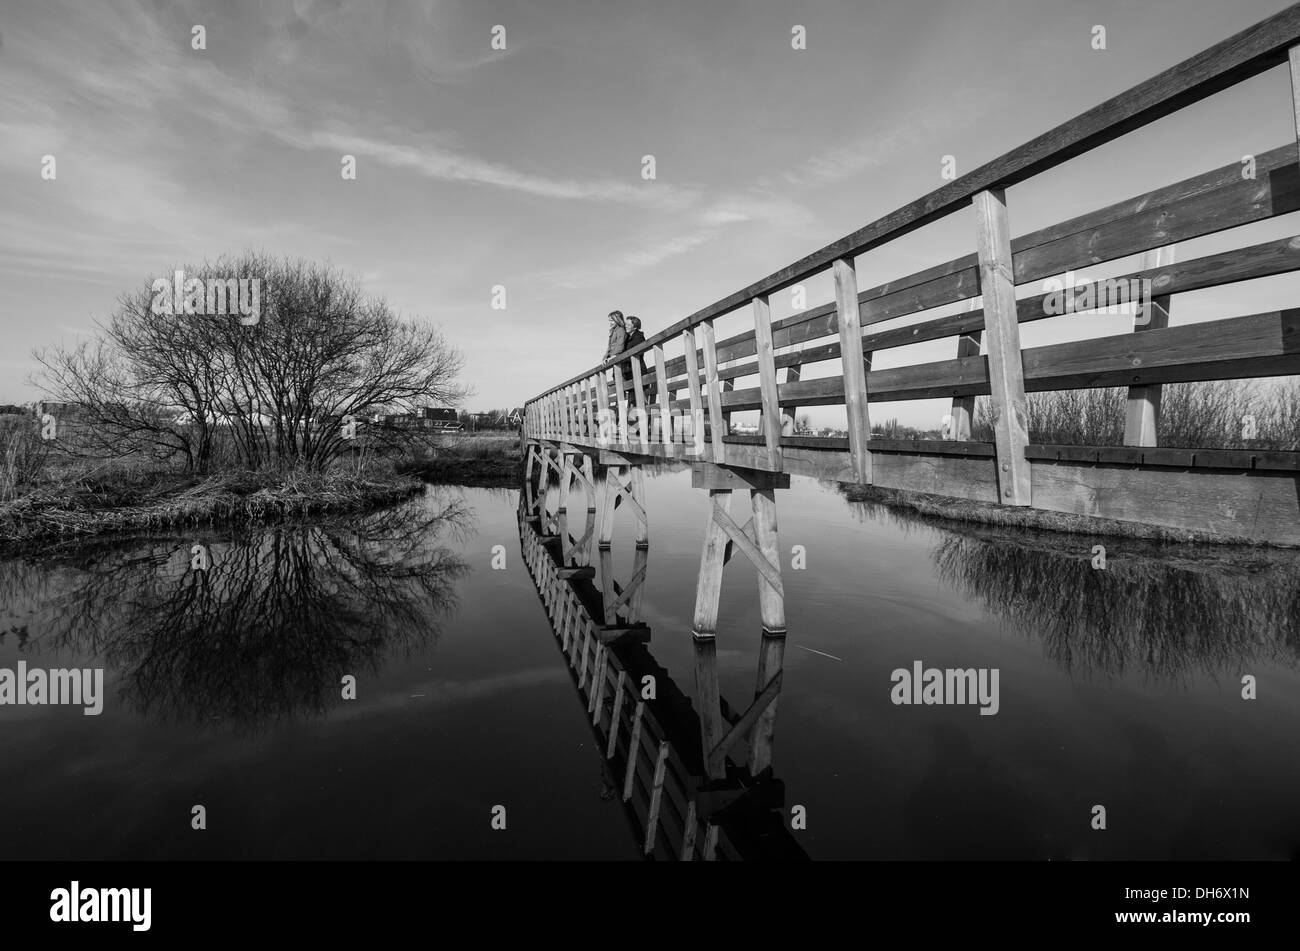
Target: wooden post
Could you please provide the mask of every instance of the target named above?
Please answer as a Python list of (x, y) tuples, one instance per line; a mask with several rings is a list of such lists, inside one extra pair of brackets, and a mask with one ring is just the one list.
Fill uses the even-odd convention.
[(657, 835), (662, 797), (662, 793), (666, 770), (666, 765), (670, 750), (670, 744), (666, 739), (660, 742), (652, 784), (652, 791), (647, 820), (647, 826), (643, 854), (648, 855), (653, 854), (654, 845)]
[(617, 681), (606, 750), (606, 760), (611, 759), (615, 751), (619, 727), (619, 719), (624, 701), (625, 693), (626, 671), (620, 669)]
[(642, 729), (642, 720), (644, 712), (645, 701), (638, 699), (633, 719), (632, 730), (628, 748), (622, 798), (625, 803), (631, 798), (636, 765), (639, 756), (640, 740)]
[(619, 444), (626, 446), (629, 442), (628, 418), (624, 376), (620, 365), (616, 363), (613, 369), (615, 384), (615, 397), (616, 417), (618, 421), (617, 431)]
[(1007, 208), (1004, 189), (980, 191), (972, 198), (977, 220), (977, 240), (992, 399), (991, 404), (995, 430), (1000, 502), (1023, 507), (1031, 504), (1031, 469), (1025, 454), (1028, 438), (1023, 371)]
[(715, 333), (712, 321), (707, 320), (699, 324), (705, 367), (705, 385), (707, 393), (711, 451), (710, 460), (717, 464), (725, 463), (726, 454), (723, 439), (727, 432), (727, 424), (723, 414), (721, 395), (722, 391), (718, 373)]
[(573, 427), (571, 394), (569, 388), (565, 387), (558, 392), (561, 403), (561, 438), (567, 442), (572, 441), (573, 435)]
[(614, 530), (615, 513), (620, 493), (620, 481), (618, 477), (618, 466), (609, 465), (605, 467), (604, 489), (601, 495), (598, 514), (598, 545), (602, 550), (611, 547)]
[(591, 632), (594, 626), (583, 622), (579, 647), (581, 663), (578, 686), (580, 690), (585, 689), (590, 653), (589, 647), (591, 638)]
[(630, 475), (630, 493), (633, 511), (637, 524), (635, 535), (636, 548), (640, 550), (648, 548), (648, 510), (646, 506), (643, 467), (639, 465), (632, 465)]
[(634, 555), (633, 573), (628, 586), (634, 585), (631, 598), (628, 602), (628, 621), (633, 624), (641, 621), (641, 610), (644, 598), (645, 584), (645, 579), (648, 567), (648, 544), (637, 546)]
[(585, 478), (585, 495), (587, 499), (587, 512), (592, 513), (596, 512), (597, 502), (594, 468), (591, 456), (584, 454), (583, 461), (583, 471)]
[(593, 402), (595, 398), (595, 389), (594, 380), (589, 377), (583, 380), (583, 393), (584, 413), (586, 421), (585, 434), (587, 444), (593, 443), (598, 433), (598, 421), (593, 414)]
[(598, 640), (595, 653), (593, 683), (589, 691), (589, 712), (592, 716), (592, 724), (599, 727), (599, 719), (602, 712), (605, 675), (607, 660), (607, 646), (602, 642)]
[[(953, 397), (950, 413), (952, 418), (950, 439), (967, 442), (971, 439), (975, 402), (975, 396)], [(975, 331), (961, 336), (958, 341), (956, 357), (960, 358), (977, 357), (981, 353), (982, 331)]]
[(711, 764), (709, 754), (722, 738), (724, 730), (717, 673), (716, 634), (722, 577), (727, 554), (728, 537), (714, 514), (720, 510), (725, 516), (733, 493), (728, 489), (709, 491), (710, 510), (697, 584), (692, 633), (695, 652), (696, 691), (706, 771), (711, 778), (723, 778), (726, 768), (721, 764)]
[(684, 831), (679, 861), (691, 861), (693, 857), (694, 847), (696, 836), (696, 828), (698, 823), (696, 802), (693, 797), (688, 803), (684, 826)]
[[(776, 588), (759, 572), (760, 616), (763, 629), (759, 657), (755, 698), (759, 698), (782, 669), (786, 634), (783, 590)], [(774, 489), (751, 489), (751, 501), (755, 541), (761, 553), (779, 572), (781, 563)], [(750, 742), (750, 772), (756, 775), (771, 765), (777, 700), (773, 699), (765, 707), (753, 729)]]
[(1300, 139), (1300, 44), (1289, 48), (1289, 60), (1293, 107), (1293, 115), (1298, 139)]
[(700, 372), (695, 337), (692, 331), (688, 330), (683, 332), (685, 347), (685, 356), (691, 417), (693, 452), (698, 456), (708, 452), (704, 447), (703, 401), (700, 382)]
[(710, 823), (706, 825), (706, 831), (703, 852), (703, 857), (704, 861), (714, 861), (716, 857), (716, 853), (719, 830), (717, 825)]
[(617, 624), (617, 599), (616, 580), (614, 576), (614, 563), (612, 549), (608, 546), (601, 546), (598, 555), (601, 582), (603, 623), (608, 627)]
[[(670, 398), (667, 387), (666, 363), (662, 345), (654, 345), (653, 350), (653, 356), (655, 367), (655, 406), (658, 412), (658, 441), (662, 444), (669, 444), (673, 442), (671, 422)], [(676, 454), (675, 447), (667, 452), (671, 456)]]
[(783, 456), (780, 443), (781, 435), (781, 423), (769, 302), (766, 294), (753, 298), (753, 305), (757, 358), (759, 366), (761, 401), (761, 420), (769, 469), (781, 472), (783, 465)]
[(856, 480), (861, 484), (872, 484), (872, 463), (868, 445), (871, 435), (868, 405), (867, 370), (863, 355), (856, 271), (852, 258), (838, 258), (832, 265), (836, 298), (837, 320), (843, 372), (843, 383), (851, 453)]
[(615, 439), (616, 427), (616, 421), (611, 420), (608, 382), (603, 372), (596, 374), (597, 419), (597, 446), (606, 447)]
[(634, 396), (638, 419), (638, 438), (643, 451), (648, 451), (649, 443), (648, 416), (648, 408), (643, 390), (643, 377), (641, 371), (639, 359), (633, 358), (632, 363), (632, 368)]
[[(782, 416), (781, 433), (793, 435), (797, 432), (797, 406), (785, 406), (781, 408)], [(796, 364), (786, 368), (785, 384), (799, 382), (801, 375), (801, 366)]]
[(562, 461), (560, 477), (559, 498), (557, 514), (567, 513), (568, 498), (572, 476), (572, 453), (562, 446), (561, 451)]
[[(1161, 383), (1129, 387), (1126, 406), (1124, 445), (1155, 448), (1158, 444), (1158, 433), (1162, 392)], [(1155, 296), (1135, 311), (1134, 333), (1169, 327), (1170, 294)], [(1142, 271), (1153, 269), (1173, 263), (1173, 246), (1145, 251), (1141, 263)]]

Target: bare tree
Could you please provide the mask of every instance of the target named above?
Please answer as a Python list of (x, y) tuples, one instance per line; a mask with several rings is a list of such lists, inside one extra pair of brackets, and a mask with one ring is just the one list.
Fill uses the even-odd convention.
[[(356, 279), (332, 267), (251, 252), (184, 270), (187, 295), (193, 282), (195, 296), (179, 308), (154, 283), (124, 296), (94, 342), (46, 349), (36, 355), (44, 370), (36, 382), (55, 399), (77, 404), (88, 425), (78, 428), (75, 450), (115, 455), (146, 451), (163, 457), (181, 453), (188, 467), (207, 472), (218, 449), (250, 468), (270, 464), (319, 468), (360, 443), (353, 441), (374, 417), (414, 411), (423, 403), (458, 404), (468, 392), (455, 382), (464, 362), (434, 325), (400, 318), (384, 300), (367, 297)], [(413, 431), (376, 431), (372, 422), (363, 442), (397, 444), (419, 437)], [(235, 308), (231, 296), (240, 280), (258, 288), (252, 312), (242, 294)]]

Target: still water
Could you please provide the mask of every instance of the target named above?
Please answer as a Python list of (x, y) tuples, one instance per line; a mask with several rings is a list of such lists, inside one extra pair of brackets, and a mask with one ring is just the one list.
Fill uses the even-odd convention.
[[(605, 754), (523, 555), (517, 491), (430, 486), (424, 496), (389, 512), (281, 527), (170, 534), (65, 546), (0, 561), (0, 668), (104, 668), (103, 713), (86, 717), (78, 706), (0, 705), (0, 859), (205, 858), (640, 858), (642, 841), (619, 796), (612, 794)], [(789, 636), (775, 724), (773, 774), (782, 786), (781, 816), (801, 806), (807, 825), (788, 836), (811, 859), (996, 858), (1036, 859), (1293, 858), (1300, 854), (1300, 560), (1290, 553), (1165, 550), (1134, 542), (1016, 533), (928, 521), (880, 506), (847, 502), (833, 487), (799, 479), (777, 496)], [(695, 693), (690, 625), (708, 499), (681, 470), (647, 478), (650, 541), (639, 617), (650, 629), (648, 653), (687, 698)], [(717, 640), (721, 693), (740, 711), (753, 696), (760, 637), (756, 571), (740, 556), (726, 568)], [(898, 705), (891, 701), (893, 671), (922, 666), (998, 670), (997, 715), (969, 705)], [(615, 565), (624, 578), (635, 571), (630, 518), (619, 512)], [(194, 544), (211, 553), (207, 571), (192, 568)], [(1093, 568), (1093, 545), (1106, 545), (1106, 568)], [(1243, 675), (1255, 677), (1257, 699), (1243, 699)], [(1093, 829), (1095, 805), (1106, 807), (1106, 829)], [(506, 829), (492, 828), (496, 806), (504, 806)], [(355, 677), (355, 700), (343, 697), (346, 676)], [(191, 828), (201, 804), (207, 828)], [(794, 545), (807, 567), (791, 568)]]

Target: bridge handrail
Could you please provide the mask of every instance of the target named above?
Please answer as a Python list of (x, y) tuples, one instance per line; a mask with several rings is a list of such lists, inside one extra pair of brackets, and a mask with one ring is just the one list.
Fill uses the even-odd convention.
[(915, 201), (659, 331), (638, 346), (560, 383), (530, 400), (530, 404), (609, 369), (711, 319), (801, 281), (840, 260), (856, 256), (966, 207), (978, 193), (1012, 186), (1287, 61), (1289, 51), (1300, 42), (1300, 4), (1295, 4), (1129, 89)]

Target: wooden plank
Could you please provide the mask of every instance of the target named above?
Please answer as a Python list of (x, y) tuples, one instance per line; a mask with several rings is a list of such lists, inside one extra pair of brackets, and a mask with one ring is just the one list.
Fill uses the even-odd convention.
[(1005, 193), (999, 190), (979, 192), (972, 201), (976, 215), (981, 294), (983, 298), (989, 372), (1001, 499), (1004, 504), (1022, 506), (1030, 504), (1031, 483), (1029, 465), (1023, 454), (1028, 441), (1025, 394)]
[(832, 264), (835, 291), (837, 320), (842, 357), (843, 379), (850, 447), (857, 482), (870, 485), (872, 478), (872, 461), (867, 445), (871, 436), (868, 406), (868, 376), (861, 343), (862, 334), (857, 302), (857, 283), (856, 270), (852, 258), (838, 258)]
[(778, 597), (783, 598), (783, 584), (779, 569), (779, 560), (775, 565), (767, 559), (755, 541), (725, 510), (715, 509), (713, 516), (723, 529), (732, 544), (742, 552), (756, 569), (761, 578)]
[[(1014, 239), (1011, 244), (1014, 270), (1022, 284), (1083, 266), (1145, 250), (1154, 243), (1169, 244), (1294, 210), (1300, 202), (1300, 179), (1292, 170), (1296, 163), (1296, 145), (1290, 144), (1256, 156), (1257, 181), (1243, 179), (1237, 162)], [(979, 295), (978, 255), (970, 254), (858, 293), (862, 323), (866, 326)], [(775, 348), (785, 348), (836, 333), (833, 305), (814, 308), (773, 323)], [(969, 322), (950, 332), (907, 338), (910, 327), (887, 332), (880, 341), (867, 338), (867, 349), (876, 350), (978, 329), (982, 324)], [(756, 353), (754, 335), (748, 332), (717, 342), (719, 361), (739, 358)], [(746, 364), (720, 372), (724, 378), (757, 372), (755, 364)], [(815, 350), (818, 361), (839, 357), (838, 343)], [(1042, 312), (1027, 315), (1021, 299), (1022, 320), (1051, 316)], [(682, 369), (672, 361), (669, 372)], [(942, 320), (960, 320), (960, 314)]]
[(1044, 509), (1198, 531), (1258, 542), (1288, 545), (1300, 545), (1300, 494), (1295, 473), (1267, 472), (1234, 473), (1213, 470), (1183, 471), (1078, 463), (1036, 463), (1033, 468), (1035, 506)]
[[(1152, 245), (1184, 240), (1300, 209), (1300, 173), (1296, 169), (1296, 146), (1292, 144), (1257, 156), (1257, 180), (1242, 179), (1239, 162), (1012, 241), (1014, 270), (1021, 284), (1146, 249)], [(978, 256), (970, 255), (858, 294), (863, 325), (904, 316), (978, 294)], [(1257, 246), (1250, 254), (1244, 248), (1190, 262), (1188, 267), (1155, 274), (1182, 286), (1156, 286), (1167, 294), (1294, 270), (1296, 249), (1286, 239)], [(864, 349), (880, 350), (982, 329), (982, 312), (972, 312), (865, 336)], [(788, 347), (834, 333), (833, 308), (821, 307), (774, 323), (774, 347)], [(838, 342), (776, 357), (776, 366), (819, 362), (840, 357)], [(1046, 293), (1017, 300), (1019, 318), (1022, 322), (1055, 316), (1042, 306), (1054, 294)], [(718, 344), (719, 359), (755, 353), (752, 332)], [(756, 361), (719, 371), (723, 379), (757, 373)], [(1128, 282), (1151, 276), (1149, 271), (1108, 279)], [(1075, 298), (1106, 280), (1072, 289)], [(1164, 205), (1180, 201), (1172, 210)]]
[[(1113, 336), (1026, 349), (1022, 358), (1025, 390), (1030, 391), (1288, 375), (1300, 372), (1296, 356), (1297, 310), (1288, 310), (1166, 328), (1141, 334)], [(989, 394), (989, 371), (986, 358), (964, 358), (872, 371), (868, 380), (873, 402)], [(779, 400), (782, 404), (827, 405), (842, 403), (842, 381), (838, 376), (779, 386)], [(731, 394), (733, 411), (760, 406), (755, 390), (738, 390)]]
[(729, 431), (722, 409), (722, 394), (718, 372), (713, 321), (706, 321), (699, 326), (705, 365), (706, 391), (708, 406), (708, 420), (710, 428), (710, 461), (721, 464), (726, 462), (725, 446), (722, 437)]
[[(762, 715), (776, 699), (782, 686), (782, 673), (779, 669), (770, 680), (766, 680), (763, 688), (759, 691), (754, 700), (741, 717), (734, 722), (726, 733), (708, 753), (710, 761), (721, 764), (726, 755), (737, 743), (754, 729)], [(761, 772), (761, 768), (753, 771)]]
[(722, 467), (709, 463), (694, 463), (692, 467), (692, 487), (710, 490), (746, 490), (756, 488), (790, 488), (789, 474), (734, 467)]
[(1289, 49), (1300, 40), (1300, 5), (1293, 5), (1102, 103), (958, 179), (681, 320), (652, 337), (647, 343), (658, 343), (704, 321), (725, 314), (761, 294), (772, 294), (831, 265), (834, 260), (855, 256), (957, 211), (982, 191), (1001, 190), (1186, 107), (1288, 60)]
[(761, 427), (768, 455), (769, 468), (776, 471), (781, 470), (781, 415), (778, 403), (776, 372), (772, 339), (770, 307), (767, 296), (754, 298), (752, 302), (760, 380), (761, 402)]

